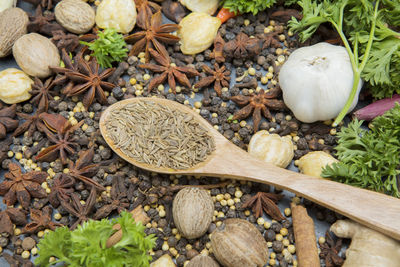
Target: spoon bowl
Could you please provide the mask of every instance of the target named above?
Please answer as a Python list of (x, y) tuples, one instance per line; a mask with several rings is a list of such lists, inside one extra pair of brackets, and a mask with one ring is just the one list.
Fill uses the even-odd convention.
[[(350, 218), (373, 229), (390, 236), (400, 241), (400, 199), (383, 194), (324, 179), (308, 176), (278, 167), (255, 158), (233, 144), (224, 137), (196, 112), (186, 106), (170, 100), (155, 98), (131, 98), (113, 104), (104, 111), (100, 119), (100, 130), (106, 142), (121, 158), (138, 167), (149, 171), (170, 174), (194, 175), (236, 179), (268, 184), (287, 190)], [(151, 165), (139, 162), (121, 151), (114, 143), (107, 133), (106, 122), (108, 117), (113, 110), (119, 109), (128, 104), (141, 101), (150, 101), (180, 112), (192, 115), (194, 119), (209, 132), (210, 136), (214, 139), (215, 149), (205, 160), (187, 169), (179, 170)]]

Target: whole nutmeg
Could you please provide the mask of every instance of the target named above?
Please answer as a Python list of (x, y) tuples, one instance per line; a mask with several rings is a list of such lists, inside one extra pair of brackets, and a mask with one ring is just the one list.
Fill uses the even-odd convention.
[(60, 63), (60, 56), (57, 47), (47, 38), (39, 34), (35, 33), (31, 33), (23, 36), (16, 41), (13, 47), (13, 54), (16, 61), (19, 67), (26, 73), (32, 76), (43, 78), (49, 77), (52, 73), (49, 67), (52, 66), (58, 66)]
[(91, 6), (85, 2), (81, 0), (63, 0), (57, 4), (54, 12), (56, 20), (59, 24), (69, 31), (76, 34), (82, 34), (87, 32), (92, 29), (95, 23), (95, 12)]
[(219, 267), (219, 265), (214, 259), (207, 255), (201, 254), (199, 254), (191, 260), (190, 261), (186, 266), (187, 267)]
[(29, 21), (28, 16), (26, 12), (19, 8), (8, 8), (0, 13), (0, 58), (7, 56), (11, 54), (12, 48), (16, 40), (22, 36), (27, 33), (27, 25)]
[(182, 235), (187, 238), (190, 239), (198, 238), (207, 232), (209, 226), (212, 220), (214, 209), (212, 198), (206, 190), (193, 187), (188, 187), (179, 191), (175, 197), (172, 208), (174, 223)]
[(282, 137), (277, 134), (271, 134), (265, 130), (261, 130), (254, 134), (251, 139), (249, 143), (248, 150), (249, 154), (257, 158), (266, 162), (271, 163), (279, 167), (285, 168), (289, 165), (292, 160), (294, 156), (294, 147), (290, 137), (288, 136), (284, 136)]
[(211, 243), (214, 254), (219, 262), (226, 267), (237, 267), (252, 266), (262, 267), (267, 263), (268, 257), (268, 247), (266, 242), (260, 232), (254, 225), (247, 221), (242, 219), (226, 219), (211, 235)]

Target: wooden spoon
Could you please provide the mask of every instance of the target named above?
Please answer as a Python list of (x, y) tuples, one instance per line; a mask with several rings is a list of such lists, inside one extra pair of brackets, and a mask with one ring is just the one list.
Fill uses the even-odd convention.
[[(308, 176), (269, 164), (255, 158), (226, 139), (196, 112), (185, 106), (173, 101), (155, 98), (132, 98), (115, 103), (106, 109), (103, 113), (100, 120), (100, 130), (107, 143), (119, 156), (137, 167), (154, 172), (173, 174), (180, 174), (230, 178), (269, 184), (290, 191), (352, 219), (360, 223), (400, 241), (400, 199), (395, 198), (384, 194), (371, 191), (324, 179)], [(179, 170), (154, 166), (136, 161), (117, 148), (109, 137), (105, 125), (106, 120), (112, 110), (119, 109), (128, 104), (141, 101), (152, 101), (168, 107), (178, 112), (189, 113), (205, 128), (214, 139), (217, 148), (207, 157), (206, 161), (200, 163), (189, 169)]]

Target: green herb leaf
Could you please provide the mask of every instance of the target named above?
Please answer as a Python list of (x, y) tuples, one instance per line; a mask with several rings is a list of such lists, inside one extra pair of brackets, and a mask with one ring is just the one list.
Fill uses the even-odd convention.
[(98, 32), (98, 39), (97, 39), (90, 43), (82, 41), (80, 43), (88, 46), (89, 50), (93, 51), (92, 56), (96, 57), (97, 60), (101, 67), (108, 68), (112, 67), (112, 62), (121, 62), (127, 55), (128, 50), (126, 47), (126, 43), (122, 35), (117, 33), (116, 29), (108, 28), (103, 31)]
[[(61, 262), (69, 266), (117, 266), (131, 266), (144, 267), (149, 266), (149, 262), (152, 257), (147, 253), (155, 246), (155, 239), (153, 235), (146, 236), (144, 232), (145, 227), (140, 222), (136, 223), (129, 212), (122, 212), (120, 217), (111, 221), (106, 219), (99, 221), (95, 221), (91, 220), (80, 225), (71, 233), (67, 227), (58, 228), (53, 232), (49, 233), (38, 243), (39, 253), (35, 263), (40, 266), (50, 266), (56, 263)], [(116, 244), (108, 249), (106, 243), (109, 237), (116, 231), (113, 227), (116, 224), (120, 224), (123, 234), (122, 239)], [(51, 257), (57, 258), (56, 262), (48, 263)]]
[(252, 13), (255, 15), (259, 12), (264, 10), (270, 7), (277, 2), (275, 1), (277, 0), (226, 0), (224, 1), (223, 2), (223, 7), (229, 9), (229, 11), (233, 12), (237, 14)]
[(337, 181), (393, 195), (400, 198), (399, 187), (397, 183), (397, 177), (400, 173), (400, 105), (396, 104), (394, 108), (388, 111), (383, 115), (376, 118), (371, 122), (371, 130), (369, 131), (361, 128), (362, 122), (357, 120), (351, 122), (347, 127), (343, 127), (338, 134), (338, 146), (336, 147), (339, 163), (335, 163), (323, 169), (322, 176), (330, 178)]

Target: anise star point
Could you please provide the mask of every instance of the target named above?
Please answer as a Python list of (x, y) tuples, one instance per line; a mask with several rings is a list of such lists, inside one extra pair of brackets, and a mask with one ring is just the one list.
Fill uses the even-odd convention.
[(286, 109), (286, 106), (282, 100), (275, 99), (279, 96), (281, 91), (277, 87), (271, 89), (267, 92), (262, 89), (257, 93), (253, 93), (248, 96), (238, 95), (231, 97), (231, 100), (240, 106), (244, 107), (238, 111), (234, 113), (233, 120), (238, 120), (245, 119), (253, 113), (253, 124), (254, 132), (257, 132), (259, 125), (261, 121), (261, 113), (266, 119), (272, 120), (272, 116), (269, 109), (278, 110), (282, 110)]
[(2, 211), (0, 211), (0, 232), (5, 232), (11, 235), (15, 234), (14, 233), (13, 222), (17, 225), (24, 225), (27, 223), (26, 214), (21, 209), (17, 208), (9, 208)]
[[(76, 137), (71, 136), (74, 132), (76, 130), (81, 127), (84, 121), (83, 120), (78, 123), (73, 125), (67, 120), (62, 116), (58, 114), (53, 114), (43, 113), (39, 115), (47, 127), (43, 127), (43, 129), (46, 134), (48, 139), (54, 144), (42, 150), (36, 157), (37, 160), (42, 161), (51, 161), (57, 159), (58, 155), (60, 157), (62, 164), (67, 164), (67, 153), (73, 154), (75, 151), (74, 147), (78, 147), (78, 145), (76, 142)], [(49, 130), (55, 131), (57, 133), (53, 133)]]
[(15, 104), (11, 105), (12, 106), (2, 108), (0, 111), (0, 139), (4, 139), (6, 137), (7, 133), (17, 128), (19, 123), (19, 121), (18, 120), (14, 120), (14, 118), (16, 114), (16, 106)]
[(5, 179), (0, 185), (0, 195), (3, 196), (3, 202), (8, 206), (14, 205), (18, 201), (23, 208), (27, 209), (29, 206), (31, 201), (31, 197), (39, 198), (43, 198), (47, 196), (46, 191), (40, 185), (46, 180), (47, 176), (46, 172), (33, 171), (26, 173), (22, 173), (21, 169), (18, 165), (14, 163), (10, 163), (8, 166), (9, 172), (4, 175)]
[(67, 78), (75, 83), (75, 85), (64, 89), (62, 92), (68, 96), (75, 96), (80, 94), (85, 93), (83, 100), (83, 104), (87, 109), (93, 102), (95, 97), (97, 96), (98, 101), (103, 104), (107, 104), (107, 98), (105, 94), (105, 90), (110, 90), (116, 86), (110, 82), (103, 81), (108, 77), (115, 71), (115, 68), (109, 68), (104, 70), (99, 73), (100, 67), (96, 59), (92, 57), (89, 62), (80, 57), (77, 62), (79, 71), (66, 71), (65, 74)]
[(57, 227), (63, 226), (62, 224), (52, 221), (52, 208), (49, 206), (45, 206), (42, 210), (32, 209), (30, 211), (30, 216), (31, 222), (26, 225), (21, 232), (30, 234), (39, 232), (40, 231), (45, 229), (49, 229), (54, 231)]
[(50, 90), (56, 85), (53, 82), (53, 78), (50, 78), (46, 80), (44, 84), (43, 83), (39, 78), (35, 78), (34, 83), (30, 92), (33, 98), (29, 101), (32, 103), (36, 105), (39, 110), (47, 111), (48, 110), (48, 106), (49, 100), (53, 100), (53, 97), (56, 93)]
[(145, 52), (145, 58), (147, 63), (150, 59), (149, 49), (153, 48), (165, 57), (167, 57), (168, 53), (166, 49), (162, 43), (170, 44), (174, 44), (180, 40), (180, 38), (170, 33), (175, 31), (179, 29), (179, 25), (175, 24), (162, 24), (162, 16), (160, 11), (159, 11), (149, 17), (145, 17), (143, 25), (144, 23), (143, 31), (139, 31), (124, 38), (127, 43), (134, 43), (133, 47), (129, 53), (129, 56), (136, 55), (143, 51)]
[(175, 65), (171, 63), (169, 56), (166, 57), (161, 54), (157, 53), (155, 50), (150, 48), (149, 51), (158, 64), (154, 64), (148, 63), (139, 65), (140, 68), (148, 69), (152, 71), (158, 73), (162, 73), (158, 76), (153, 78), (150, 82), (148, 86), (148, 91), (150, 92), (154, 88), (159, 85), (164, 83), (168, 78), (168, 83), (173, 93), (176, 93), (176, 80), (181, 84), (191, 89), (191, 84), (187, 76), (193, 77), (199, 75), (199, 72), (193, 68), (187, 67), (180, 67)]
[(283, 195), (279, 194), (270, 193), (262, 192), (258, 192), (258, 193), (249, 199), (243, 204), (242, 208), (247, 208), (251, 207), (253, 212), (254, 212), (256, 217), (258, 217), (262, 216), (263, 212), (263, 211), (267, 214), (273, 219), (279, 221), (281, 221), (285, 219), (276, 203), (281, 199), (283, 198)]
[(230, 77), (231, 72), (228, 69), (227, 71), (225, 66), (220, 67), (216, 62), (214, 65), (214, 70), (213, 70), (208, 66), (204, 64), (202, 67), (205, 73), (209, 74), (210, 76), (205, 77), (201, 79), (193, 86), (196, 88), (200, 88), (205, 87), (213, 83), (214, 83), (214, 89), (219, 97), (220, 96), (221, 96), (223, 87), (229, 87)]
[(94, 156), (94, 152), (93, 148), (88, 149), (88, 150), (81, 152), (79, 157), (75, 164), (71, 160), (68, 167), (69, 171), (67, 175), (73, 178), (81, 181), (88, 185), (93, 186), (102, 191), (106, 191), (104, 187), (92, 179), (87, 176), (93, 176), (98, 170), (100, 164), (91, 164)]
[(326, 241), (322, 244), (320, 246), (321, 251), (320, 253), (320, 257), (324, 259), (326, 266), (327, 267), (337, 267), (342, 266), (343, 262), (344, 264), (344, 259), (338, 255), (342, 247), (342, 239), (338, 238), (336, 242), (331, 235), (328, 230), (325, 235), (325, 239)]
[(85, 204), (82, 204), (79, 197), (76, 192), (71, 195), (71, 197), (70, 202), (61, 202), (61, 206), (66, 210), (72, 215), (76, 217), (78, 219), (71, 225), (70, 229), (72, 230), (75, 229), (78, 225), (89, 220), (89, 217), (93, 209), (96, 202), (96, 197), (97, 193), (95, 188), (93, 186), (92, 188), (89, 196), (86, 200)]

